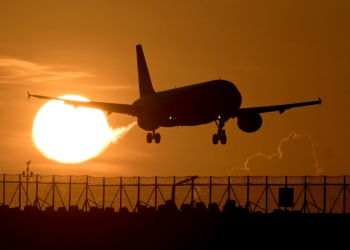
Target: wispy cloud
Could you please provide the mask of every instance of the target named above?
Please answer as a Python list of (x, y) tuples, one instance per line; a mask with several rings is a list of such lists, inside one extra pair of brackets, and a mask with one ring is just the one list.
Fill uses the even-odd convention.
[(13, 58), (5, 57), (0, 57), (0, 83), (11, 84), (31, 84), (69, 79), (78, 78), (88, 77), (92, 77), (92, 75), (86, 72), (78, 70), (68, 70), (68, 66), (56, 65), (45, 65), (23, 60)]
[[(242, 168), (232, 168), (228, 175), (235, 174), (238, 170), (239, 172), (243, 171), (250, 175), (260, 175), (263, 173), (267, 173), (264, 175), (289, 175), (293, 174), (298, 175), (305, 175), (312, 173), (319, 175), (324, 171), (319, 166), (318, 160), (316, 156), (314, 142), (310, 135), (306, 134), (300, 135), (294, 132), (281, 140), (277, 148), (277, 152), (269, 155), (266, 155), (260, 152), (248, 157)], [(287, 146), (288, 143), (293, 146)]]

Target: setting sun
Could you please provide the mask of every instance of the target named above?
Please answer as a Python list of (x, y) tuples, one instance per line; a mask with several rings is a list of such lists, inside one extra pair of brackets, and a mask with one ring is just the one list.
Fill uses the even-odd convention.
[[(52, 100), (45, 104), (39, 111), (34, 121), (33, 130), (33, 137), (35, 144), (48, 158), (64, 163), (76, 163), (84, 161), (96, 156), (104, 150), (110, 142), (114, 142), (130, 129), (134, 124), (114, 130), (110, 128), (104, 114), (101, 110), (78, 107), (74, 107), (71, 105), (66, 105), (60, 101)], [(66, 95), (58, 98), (82, 101), (90, 101), (84, 97), (72, 95)]]

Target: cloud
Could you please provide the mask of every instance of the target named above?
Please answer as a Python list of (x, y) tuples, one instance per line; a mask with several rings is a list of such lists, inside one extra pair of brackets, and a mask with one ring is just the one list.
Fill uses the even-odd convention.
[(309, 134), (300, 135), (294, 132), (281, 140), (277, 148), (277, 152), (270, 155), (266, 155), (260, 152), (248, 157), (242, 168), (232, 168), (229, 173), (229, 175), (240, 175), (265, 176), (269, 175), (278, 176), (288, 176), (319, 175), (323, 170), (319, 168), (319, 163), (316, 157), (314, 142)]
[(86, 72), (81, 71), (77, 71), (67, 70), (68, 66), (56, 65), (57, 66), (49, 65), (45, 65), (13, 58), (5, 57), (0, 57), (0, 83), (7, 84), (17, 84), (21, 83), (32, 84), (53, 81), (70, 79), (75, 78), (92, 77), (92, 75)]

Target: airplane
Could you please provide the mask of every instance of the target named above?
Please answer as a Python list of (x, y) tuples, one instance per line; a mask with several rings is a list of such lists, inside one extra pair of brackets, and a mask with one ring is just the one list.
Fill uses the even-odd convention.
[(148, 131), (146, 138), (147, 143), (152, 143), (153, 139), (158, 144), (161, 140), (160, 134), (155, 132), (158, 128), (163, 127), (194, 126), (207, 124), (212, 122), (216, 123), (218, 130), (212, 137), (213, 144), (226, 144), (227, 138), (224, 128), (226, 122), (231, 118), (237, 118), (237, 124), (239, 129), (245, 132), (250, 133), (257, 131), (262, 126), (262, 113), (278, 111), (281, 114), (288, 109), (310, 105), (321, 104), (321, 100), (297, 103), (269, 106), (241, 108), (242, 97), (236, 86), (230, 81), (219, 79), (158, 92), (154, 90), (141, 44), (135, 46), (136, 48), (139, 88), (140, 98), (133, 102), (133, 104), (125, 104), (101, 102), (89, 102), (68, 100), (64, 100), (59, 98), (39, 95), (31, 95), (28, 91), (28, 98), (33, 97), (43, 99), (64, 101), (65, 104), (70, 105), (98, 109), (103, 111), (107, 111), (108, 115), (112, 113), (118, 113), (130, 115), (137, 118), (138, 126), (142, 129)]

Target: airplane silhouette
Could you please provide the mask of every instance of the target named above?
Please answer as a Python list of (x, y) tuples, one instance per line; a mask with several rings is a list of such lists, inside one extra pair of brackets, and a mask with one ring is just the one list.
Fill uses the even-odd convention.
[(262, 120), (261, 113), (277, 111), (281, 114), (287, 109), (317, 104), (321, 104), (320, 98), (316, 101), (280, 105), (245, 108), (240, 108), (242, 101), (241, 94), (233, 83), (229, 81), (219, 79), (159, 92), (154, 91), (141, 44), (136, 46), (140, 98), (135, 101), (133, 105), (101, 102), (87, 102), (81, 101), (65, 100), (55, 97), (36, 95), (31, 95), (28, 91), (28, 99), (32, 96), (40, 99), (57, 100), (64, 101), (65, 104), (103, 110), (108, 112), (108, 115), (114, 112), (125, 114), (137, 117), (138, 126), (143, 129), (153, 133), (148, 133), (146, 139), (148, 143), (152, 142), (159, 143), (161, 139), (160, 134), (155, 132), (159, 127), (192, 126), (202, 125), (215, 122), (218, 128), (217, 133), (213, 135), (212, 140), (213, 144), (218, 144), (219, 140), (222, 144), (226, 144), (227, 138), (224, 128), (226, 122), (231, 118), (237, 118), (238, 127), (243, 131), (249, 133), (257, 131), (262, 126)]

